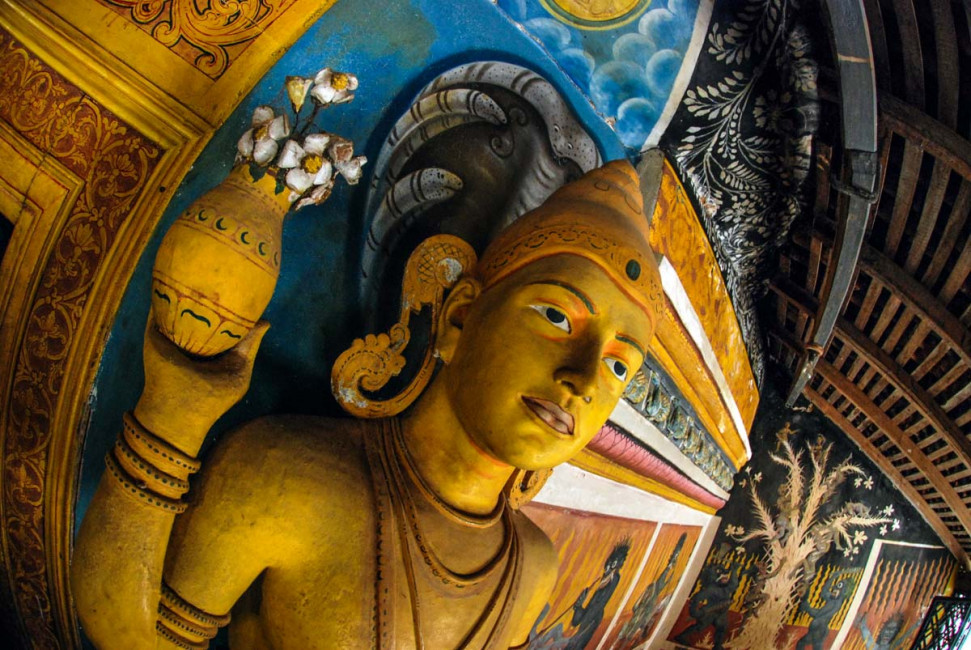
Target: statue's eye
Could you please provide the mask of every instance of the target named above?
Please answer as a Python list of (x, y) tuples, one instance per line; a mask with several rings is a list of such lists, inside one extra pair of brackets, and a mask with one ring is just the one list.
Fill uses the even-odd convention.
[(531, 305), (531, 307), (542, 315), (548, 322), (567, 333), (571, 333), (571, 327), (568, 319), (565, 313), (554, 307), (547, 305)]
[(604, 362), (615, 377), (622, 382), (626, 382), (628, 373), (628, 368), (623, 362), (613, 358), (604, 358)]

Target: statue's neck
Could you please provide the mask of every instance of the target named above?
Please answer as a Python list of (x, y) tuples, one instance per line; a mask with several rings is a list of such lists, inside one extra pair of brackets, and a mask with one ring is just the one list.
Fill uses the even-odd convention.
[(425, 391), (409, 413), (402, 420), (403, 441), (417, 470), (428, 486), (443, 500), (456, 509), (475, 514), (485, 514), (493, 511), (514, 468), (488, 455), (473, 442), (462, 426), (448, 398), (441, 372)]

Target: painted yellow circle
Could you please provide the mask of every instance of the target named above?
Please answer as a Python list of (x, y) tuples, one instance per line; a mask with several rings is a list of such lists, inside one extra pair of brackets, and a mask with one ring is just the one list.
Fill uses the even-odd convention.
[(565, 13), (582, 21), (599, 22), (609, 22), (621, 17), (643, 4), (642, 0), (553, 0), (551, 1)]

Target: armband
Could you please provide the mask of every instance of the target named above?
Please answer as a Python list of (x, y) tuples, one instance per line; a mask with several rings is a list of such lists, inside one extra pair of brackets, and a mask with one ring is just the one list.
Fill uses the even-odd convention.
[(107, 473), (117, 481), (125, 493), (145, 504), (177, 514), (185, 511), (187, 505), (180, 499), (189, 489), (188, 476), (200, 468), (200, 463), (142, 427), (131, 413), (126, 413), (123, 418), (123, 432), (112, 451), (106, 457)]
[(156, 629), (159, 636), (180, 647), (188, 650), (205, 649), (208, 645), (208, 640), (215, 637), (219, 629), (230, 622), (230, 615), (218, 616), (207, 613), (188, 602), (163, 582), (161, 592)]

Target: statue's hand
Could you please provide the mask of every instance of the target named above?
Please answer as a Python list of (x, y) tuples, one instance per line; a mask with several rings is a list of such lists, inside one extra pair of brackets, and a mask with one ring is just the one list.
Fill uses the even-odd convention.
[(145, 387), (133, 414), (142, 425), (190, 455), (195, 455), (212, 425), (245, 395), (249, 387), (254, 361), (261, 341), (270, 325), (262, 320), (233, 348), (215, 357), (203, 358), (189, 356), (159, 332), (155, 325), (154, 317), (150, 314), (146, 329), (144, 348)]

